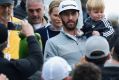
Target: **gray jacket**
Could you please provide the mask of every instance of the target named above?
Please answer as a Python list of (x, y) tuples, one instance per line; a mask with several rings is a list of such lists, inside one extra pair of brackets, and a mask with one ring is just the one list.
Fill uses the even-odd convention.
[(75, 36), (69, 35), (71, 34), (66, 33), (63, 31), (61, 31), (58, 35), (54, 37), (49, 39), (46, 43), (44, 54), (44, 58), (45, 62), (48, 58), (55, 56), (59, 56), (62, 57), (66, 60), (67, 60), (68, 63), (72, 66), (77, 63), (79, 63), (81, 57), (85, 55), (85, 47), (84, 49), (85, 45), (85, 41), (82, 37), (78, 38)]

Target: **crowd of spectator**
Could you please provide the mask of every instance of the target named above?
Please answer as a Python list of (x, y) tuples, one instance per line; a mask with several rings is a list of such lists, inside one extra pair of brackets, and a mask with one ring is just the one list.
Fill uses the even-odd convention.
[[(113, 14), (105, 18), (105, 5), (104, 0), (51, 0), (48, 5), (45, 4), (45, 0), (0, 0), (0, 80), (119, 80), (119, 55), (118, 57), (119, 49), (119, 38), (118, 31), (119, 29), (118, 16)], [(46, 10), (46, 6), (48, 6), (47, 8)]]

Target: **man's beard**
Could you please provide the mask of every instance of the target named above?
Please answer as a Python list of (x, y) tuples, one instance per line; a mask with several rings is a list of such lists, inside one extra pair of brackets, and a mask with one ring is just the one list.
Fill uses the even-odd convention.
[(62, 22), (64, 26), (68, 31), (71, 31), (75, 30), (78, 22), (78, 18), (75, 23), (74, 21), (74, 25), (68, 25), (69, 22), (65, 23), (62, 19)]

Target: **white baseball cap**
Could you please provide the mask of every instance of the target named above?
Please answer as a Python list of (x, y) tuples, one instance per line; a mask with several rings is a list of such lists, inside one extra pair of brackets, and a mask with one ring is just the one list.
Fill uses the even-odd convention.
[[(104, 37), (100, 36), (93, 36), (89, 38), (88, 38), (86, 42), (86, 55), (85, 56), (91, 59), (97, 59), (105, 57), (109, 54), (110, 50), (109, 52), (109, 43), (108, 42)], [(101, 51), (105, 54), (99, 55), (94, 54), (96, 55), (94, 56), (92, 56), (92, 53), (95, 51)], [(97, 54), (98, 54), (98, 53), (97, 52)]]
[(75, 0), (65, 0), (61, 2), (59, 6), (59, 13), (63, 12), (63, 11), (71, 9), (78, 10), (79, 12), (79, 7)]
[(44, 63), (42, 71), (42, 78), (45, 80), (62, 80), (67, 77), (68, 77), (71, 70), (71, 67), (70, 66), (65, 59), (64, 59), (60, 57), (57, 56), (53, 57), (49, 59)]

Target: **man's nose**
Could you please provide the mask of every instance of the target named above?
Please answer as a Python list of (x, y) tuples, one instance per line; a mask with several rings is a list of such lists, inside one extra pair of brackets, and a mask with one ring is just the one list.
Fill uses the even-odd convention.
[(72, 14), (69, 14), (69, 19), (71, 20), (73, 18)]
[(9, 11), (9, 7), (7, 6), (3, 9), (5, 9), (5, 11)]
[(35, 16), (38, 14), (37, 11), (34, 10), (33, 13), (34, 17)]

